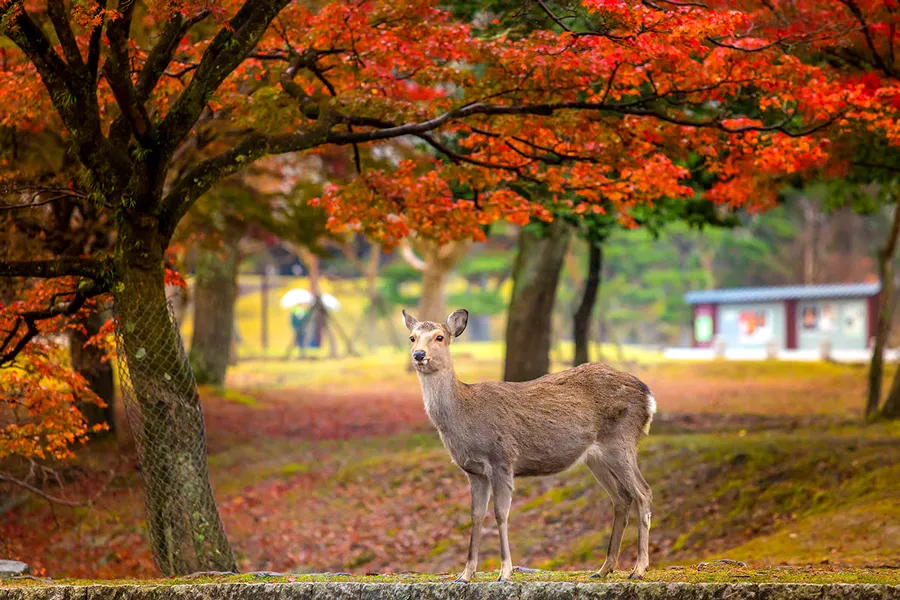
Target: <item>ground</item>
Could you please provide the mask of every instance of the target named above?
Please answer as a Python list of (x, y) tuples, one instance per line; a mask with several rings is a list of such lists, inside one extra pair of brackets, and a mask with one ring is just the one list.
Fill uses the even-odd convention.
[[(865, 377), (862, 367), (791, 363), (629, 363), (658, 398), (660, 412), (640, 450), (641, 467), (654, 492), (654, 523), (651, 535), (652, 579), (704, 577), (717, 568), (666, 569), (724, 558), (748, 563), (735, 576), (741, 580), (846, 569), (845, 578), (894, 577), (900, 554), (900, 424), (859, 424)], [(234, 369), (225, 390), (203, 389), (213, 484), (242, 571), (387, 573), (420, 572), (450, 574), (462, 568), (468, 541), (468, 490), (464, 476), (450, 462), (423, 410), (415, 376), (405, 371), (403, 353), (384, 351), (366, 359), (248, 362)], [(94, 506), (68, 509), (24, 495), (4, 502), (0, 522), (0, 554), (29, 562), (37, 574), (60, 578), (143, 578), (156, 574), (145, 538), (139, 475), (130, 441), (101, 440), (80, 451), (76, 464), (64, 471), (66, 493), (77, 498), (104, 479), (106, 469), (116, 468), (119, 474)], [(511, 516), (510, 539), (515, 564), (531, 568), (579, 571), (565, 576), (579, 578), (602, 563), (612, 518), (609, 500), (583, 466), (556, 477), (518, 480)], [(459, 377), (470, 382), (499, 376), (500, 361), (493, 345), (461, 344), (455, 349)], [(499, 565), (498, 539), (492, 517), (487, 518), (482, 550), (482, 568), (488, 571)], [(627, 529), (620, 566), (629, 569), (634, 561), (636, 531)], [(811, 565), (816, 571), (774, 569), (780, 565)]]

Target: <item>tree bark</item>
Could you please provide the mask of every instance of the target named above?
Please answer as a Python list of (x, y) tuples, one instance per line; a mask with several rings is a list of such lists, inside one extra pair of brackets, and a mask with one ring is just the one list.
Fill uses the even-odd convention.
[(900, 419), (900, 367), (898, 367), (894, 375), (890, 392), (879, 414), (883, 417), (890, 420), (895, 420)]
[(446, 280), (450, 270), (449, 266), (443, 263), (430, 260), (422, 274), (422, 292), (418, 309), (419, 319), (438, 322), (442, 322), (448, 314), (446, 307)]
[(70, 353), (73, 368), (83, 376), (94, 393), (104, 402), (105, 407), (89, 402), (79, 402), (78, 407), (84, 416), (89, 427), (106, 424), (108, 429), (100, 434), (114, 435), (116, 430), (114, 414), (115, 384), (111, 366), (104, 358), (104, 352), (93, 346), (85, 347), (85, 343), (99, 332), (106, 321), (105, 311), (97, 310), (84, 323), (84, 331), (76, 329), (70, 333)]
[[(877, 412), (881, 397), (884, 362), (884, 349), (891, 329), (893, 314), (893, 259), (900, 231), (900, 206), (895, 207), (889, 236), (884, 247), (878, 252), (878, 263), (879, 273), (882, 289), (879, 301), (878, 322), (869, 371), (868, 384), (868, 394), (865, 414), (866, 418), (870, 418)], [(895, 387), (900, 385), (895, 379)]]
[(236, 563), (221, 522), (208, 475), (205, 429), (198, 390), (165, 295), (163, 263), (162, 259), (164, 243), (153, 224), (125, 217), (120, 224), (119, 252), (121, 280), (115, 291), (118, 341), (124, 359), (121, 364), (123, 399), (138, 448), (145, 489), (145, 503), (150, 537), (157, 565), (166, 576), (182, 575), (200, 571), (236, 571)]
[(513, 273), (514, 283), (507, 324), (504, 380), (509, 381), (526, 381), (547, 374), (549, 370), (553, 306), (561, 269), (571, 235), (571, 229), (563, 220), (557, 219), (548, 225), (545, 236), (528, 227), (521, 229), (519, 240), (519, 249)]
[(197, 256), (194, 296), (194, 326), (190, 352), (190, 361), (198, 384), (223, 385), (230, 360), (234, 329), (234, 317), (237, 294), (237, 276), (240, 259), (239, 242), (242, 232), (237, 228), (223, 236), (221, 249), (201, 249)]
[(589, 260), (588, 271), (583, 296), (573, 318), (574, 358), (573, 367), (589, 362), (589, 342), (591, 338), (591, 318), (596, 301), (602, 275), (602, 246), (598, 243), (590, 242), (589, 247)]

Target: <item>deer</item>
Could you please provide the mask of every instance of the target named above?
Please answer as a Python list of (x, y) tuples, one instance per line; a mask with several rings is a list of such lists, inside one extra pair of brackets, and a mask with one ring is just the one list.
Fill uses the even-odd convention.
[(513, 572), (508, 536), (508, 521), (515, 478), (558, 474), (583, 462), (612, 499), (614, 516), (605, 562), (592, 577), (603, 578), (617, 568), (622, 539), (631, 507), (635, 503), (639, 517), (637, 562), (628, 578), (641, 579), (649, 566), (649, 533), (651, 521), (651, 490), (638, 468), (637, 451), (639, 439), (648, 434), (657, 403), (648, 386), (633, 376), (600, 363), (588, 363), (526, 382), (489, 382), (466, 384), (456, 378), (450, 352), (451, 342), (465, 331), (468, 321), (468, 310), (458, 309), (443, 322), (419, 321), (403, 309), (403, 321), (410, 333), (410, 357), (420, 383), (425, 410), (454, 464), (469, 478), (471, 498), (471, 533), (466, 565), (456, 581), (469, 582), (477, 570), (482, 528), (491, 495), (500, 538), (501, 566), (498, 581), (509, 581)]

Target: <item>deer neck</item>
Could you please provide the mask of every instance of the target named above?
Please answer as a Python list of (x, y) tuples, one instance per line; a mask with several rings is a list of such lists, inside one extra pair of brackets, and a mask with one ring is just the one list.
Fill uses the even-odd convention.
[(424, 403), (426, 411), (433, 423), (441, 430), (452, 420), (458, 408), (458, 381), (452, 367), (435, 373), (418, 373)]

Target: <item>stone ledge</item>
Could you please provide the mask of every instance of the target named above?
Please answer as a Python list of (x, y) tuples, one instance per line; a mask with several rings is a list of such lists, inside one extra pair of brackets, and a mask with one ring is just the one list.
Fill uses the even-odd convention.
[(0, 600), (394, 600), (718, 600), (900, 600), (900, 586), (879, 584), (699, 583), (582, 583), (546, 582), (506, 583), (425, 583), (403, 584), (393, 583), (307, 582), (301, 583), (247, 583), (171, 585), (99, 585), (85, 586), (65, 585), (0, 587)]

